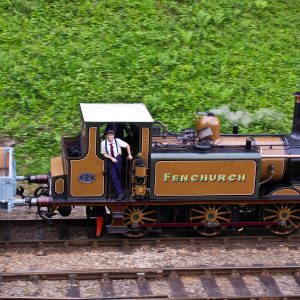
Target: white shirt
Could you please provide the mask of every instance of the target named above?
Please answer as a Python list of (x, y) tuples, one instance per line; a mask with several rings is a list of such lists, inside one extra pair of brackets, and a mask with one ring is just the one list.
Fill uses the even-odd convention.
[[(116, 157), (119, 155), (121, 155), (121, 148), (126, 148), (128, 144), (124, 141), (118, 138), (116, 138), (112, 141), (114, 156)], [(106, 139), (101, 142), (101, 154), (105, 154), (105, 153), (111, 156), (110, 150), (111, 148), (111, 143)], [(105, 145), (105, 141), (106, 143), (106, 148)]]

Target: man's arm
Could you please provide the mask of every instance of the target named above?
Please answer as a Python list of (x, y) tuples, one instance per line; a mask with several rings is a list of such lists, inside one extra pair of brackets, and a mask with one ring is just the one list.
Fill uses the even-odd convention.
[(132, 160), (133, 159), (131, 153), (130, 145), (127, 143), (126, 149), (128, 154), (127, 158), (130, 160)]
[(118, 139), (116, 139), (119, 146), (123, 148), (126, 148), (128, 156), (127, 154), (127, 157), (130, 161), (131, 160), (133, 159), (131, 154), (131, 150), (130, 145), (126, 142), (122, 140), (117, 138)]
[(115, 163), (116, 161), (117, 163), (117, 159), (115, 158), (114, 158), (106, 153), (102, 153), (105, 158), (106, 156), (106, 158), (111, 160), (111, 161)]

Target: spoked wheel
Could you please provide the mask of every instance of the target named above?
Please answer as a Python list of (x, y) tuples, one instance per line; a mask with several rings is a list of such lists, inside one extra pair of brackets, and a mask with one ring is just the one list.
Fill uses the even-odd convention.
[(286, 235), (290, 234), (295, 231), (300, 227), (300, 204), (268, 204), (261, 206), (260, 213), (261, 221), (268, 222), (276, 222), (279, 224), (272, 226), (268, 226), (268, 229), (273, 233), (277, 235)]
[(156, 223), (157, 221), (157, 212), (155, 208), (156, 207), (145, 205), (130, 205), (125, 208), (124, 213), (124, 225), (126, 225), (129, 229), (129, 230), (125, 235), (129, 237), (135, 237), (135, 238), (143, 236), (152, 229), (150, 228), (139, 228), (139, 225), (142, 224)]
[(231, 209), (228, 205), (214, 204), (203, 204), (197, 205), (192, 207), (190, 213), (190, 223), (203, 223), (199, 226), (193, 228), (200, 234), (206, 236), (215, 236), (221, 233), (222, 228), (219, 224), (225, 223), (229, 223), (231, 220)]

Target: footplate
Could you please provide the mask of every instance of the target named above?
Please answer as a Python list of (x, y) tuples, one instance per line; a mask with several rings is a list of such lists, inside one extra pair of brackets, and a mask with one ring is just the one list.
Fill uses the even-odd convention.
[(108, 233), (127, 233), (128, 231), (128, 227), (126, 226), (114, 226), (108, 225), (106, 226)]

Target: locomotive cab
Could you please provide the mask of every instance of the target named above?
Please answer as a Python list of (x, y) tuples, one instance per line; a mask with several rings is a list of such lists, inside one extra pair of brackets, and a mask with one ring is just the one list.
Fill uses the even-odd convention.
[[(105, 138), (106, 131), (111, 128), (116, 132), (115, 137), (125, 141), (131, 146), (133, 156), (138, 158), (143, 161), (146, 168), (148, 165), (149, 156), (150, 134), (152, 125), (154, 121), (147, 109), (143, 104), (103, 104), (81, 103), (81, 116), (82, 124), (80, 134), (73, 138), (65, 137), (62, 140), (62, 155), (51, 160), (51, 195), (54, 201), (58, 203), (60, 199), (68, 200), (77, 204), (81, 202), (88, 201), (93, 202), (113, 200), (115, 192), (110, 179), (107, 175), (110, 171), (108, 161), (101, 153), (101, 143)], [(134, 184), (132, 178), (131, 166), (123, 157), (123, 169), (121, 178), (122, 184), (127, 196), (131, 195)]]

